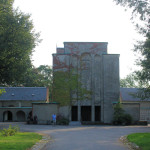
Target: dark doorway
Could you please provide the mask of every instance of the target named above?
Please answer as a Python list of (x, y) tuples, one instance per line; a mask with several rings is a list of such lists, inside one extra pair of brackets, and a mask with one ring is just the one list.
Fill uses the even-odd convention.
[(18, 111), (17, 114), (17, 121), (20, 122), (24, 122), (25, 120), (25, 113), (22, 111)]
[(78, 121), (78, 106), (72, 106), (72, 121)]
[(28, 115), (30, 117), (32, 117), (32, 111), (30, 111)]
[(95, 121), (101, 121), (101, 106), (95, 106)]
[(84, 121), (91, 121), (91, 106), (81, 106), (81, 120)]
[(3, 119), (4, 123), (6, 121), (12, 121), (12, 112), (8, 111), (5, 111), (3, 114)]

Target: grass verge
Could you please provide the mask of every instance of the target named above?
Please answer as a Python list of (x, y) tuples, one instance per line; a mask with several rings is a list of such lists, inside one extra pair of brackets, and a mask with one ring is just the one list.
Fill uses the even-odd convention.
[(150, 133), (134, 133), (129, 135), (128, 134), (127, 138), (130, 142), (134, 143), (139, 146), (142, 150), (150, 150)]
[(13, 136), (6, 136), (8, 137), (0, 136), (0, 150), (25, 150), (30, 148), (37, 142), (42, 139), (42, 135), (36, 134), (38, 133), (26, 132), (17, 132), (19, 133), (15, 133), (17, 134)]

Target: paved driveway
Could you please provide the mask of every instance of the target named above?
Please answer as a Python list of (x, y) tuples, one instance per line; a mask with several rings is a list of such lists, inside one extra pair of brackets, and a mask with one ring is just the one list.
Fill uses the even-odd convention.
[[(47, 144), (43, 150), (128, 150), (128, 148), (121, 143), (119, 139), (120, 137), (131, 133), (142, 132), (150, 132), (150, 127), (148, 126), (55, 126), (55, 127), (48, 125), (26, 125), (22, 123), (17, 123), (20, 127), (21, 131), (29, 131), (47, 134), (51, 136), (53, 140), (51, 142)], [(4, 127), (9, 125), (9, 123), (0, 123), (0, 128)], [(15, 125), (16, 123), (12, 123)]]

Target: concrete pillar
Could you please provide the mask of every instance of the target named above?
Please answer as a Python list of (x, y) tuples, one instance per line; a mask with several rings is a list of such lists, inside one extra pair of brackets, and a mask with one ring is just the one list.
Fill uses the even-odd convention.
[(95, 98), (95, 79), (94, 68), (95, 62), (94, 64), (94, 59), (95, 55), (90, 55), (92, 56), (91, 59), (92, 57), (91, 62), (91, 89), (92, 93), (91, 106), (91, 110), (92, 108), (91, 113), (91, 118), (92, 116), (91, 121), (94, 122), (95, 120), (95, 110), (94, 106)]
[(18, 111), (15, 110), (10, 112), (12, 112), (12, 121), (16, 122), (17, 120), (17, 113), (16, 112)]
[(72, 118), (71, 115), (72, 117), (72, 110), (71, 112), (72, 107), (71, 104), (68, 108), (69, 119), (71, 122)]
[(0, 115), (1, 113), (0, 118), (0, 122), (4, 121), (3, 120), (3, 112), (5, 111), (1, 110), (0, 111)]
[(81, 121), (81, 108), (80, 101), (78, 101), (78, 121)]
[(91, 106), (92, 112), (91, 110), (92, 116), (92, 120), (90, 121), (94, 122), (95, 120), (95, 108), (93, 104), (92, 103), (92, 108)]

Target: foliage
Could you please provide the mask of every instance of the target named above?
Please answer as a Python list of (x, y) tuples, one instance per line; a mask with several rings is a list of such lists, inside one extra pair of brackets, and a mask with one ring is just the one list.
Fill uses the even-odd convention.
[(118, 124), (122, 124), (123, 120), (123, 118), (124, 110), (122, 108), (120, 103), (117, 103), (114, 107), (114, 113), (113, 120), (113, 124), (118, 125)]
[[(145, 85), (144, 86), (143, 92), (147, 93), (144, 95), (150, 95), (150, 85), (149, 87), (150, 79), (150, 1), (146, 0), (114, 0), (116, 3), (121, 5), (124, 7), (133, 9), (132, 10), (132, 20), (133, 18), (135, 23), (136, 21), (136, 26), (139, 33), (144, 35), (145, 37), (145, 41), (138, 41), (137, 44), (135, 44), (134, 52), (138, 53), (142, 56), (138, 58), (136, 64), (142, 68), (138, 71), (135, 71), (139, 81), (140, 81), (141, 85)], [(139, 19), (140, 20), (135, 19), (135, 17)], [(145, 98), (147, 98), (146, 96)]]
[(40, 65), (37, 69), (40, 75), (44, 76), (43, 77), (41, 80), (41, 81), (43, 84), (44, 85), (47, 87), (52, 88), (52, 78), (53, 80), (52, 75), (52, 68), (50, 66), (46, 65)]
[(20, 130), (18, 126), (16, 126), (12, 127), (10, 124), (8, 129), (5, 129), (5, 128), (1, 131), (1, 135), (4, 136), (12, 136), (16, 134), (18, 131), (19, 133), (19, 129)]
[(147, 86), (147, 85), (146, 81), (145, 83), (141, 82), (138, 75), (134, 72), (130, 74), (125, 77), (126, 78), (120, 79), (120, 87), (135, 88), (143, 88)]
[[(139, 53), (139, 50), (142, 56), (141, 58), (137, 60), (137, 66), (138, 64), (141, 68), (141, 70), (140, 71), (136, 71), (136, 73), (142, 85), (145, 85), (143, 89), (143, 93), (144, 91), (145, 95), (148, 95), (149, 98), (150, 92), (150, 33), (148, 33), (147, 36), (147, 38), (145, 42), (137, 46), (137, 50)], [(148, 97), (144, 97), (146, 98)]]
[(78, 74), (72, 72), (66, 71), (57, 71), (53, 73), (53, 83), (52, 100), (59, 103), (64, 106), (71, 104), (74, 101), (80, 100), (89, 99), (91, 95), (91, 92), (87, 90), (83, 87), (81, 81), (80, 83), (80, 78)]
[(26, 72), (28, 68), (32, 68), (31, 61), (31, 57), (33, 50), (38, 43), (40, 42), (39, 37), (39, 33), (34, 32), (34, 27), (29, 14), (25, 14), (20, 11), (17, 9), (13, 9), (13, 0), (0, 0), (0, 83), (3, 84), (8, 84), (8, 85), (20, 83), (22, 78)]
[(57, 124), (60, 125), (69, 125), (69, 119), (66, 118), (61, 115), (57, 115), (57, 119), (55, 120), (57, 120)]
[(52, 89), (52, 82), (53, 78), (52, 73), (52, 68), (50, 66), (46, 65), (40, 65), (40, 66), (36, 68), (34, 67), (28, 69), (28, 70), (25, 74), (24, 78), (23, 78), (21, 83), (23, 84), (20, 84), (26, 87), (48, 87), (49, 89), (49, 98), (52, 99), (51, 97)]
[(52, 70), (50, 66), (46, 65), (42, 65), (36, 68), (35, 67), (29, 68), (24, 77), (22, 80), (22, 85), (26, 87), (49, 87), (49, 89), (52, 85)]
[[(126, 8), (126, 9), (128, 8), (132, 9), (132, 15), (131, 19), (134, 19), (136, 23), (137, 28), (140, 32), (141, 33), (145, 34), (145, 35), (150, 32), (149, 30), (150, 28), (150, 2), (149, 0), (113, 0), (116, 2), (117, 6), (118, 4)], [(139, 21), (140, 19), (143, 23), (139, 25), (139, 23), (137, 23), (137, 19), (134, 18), (139, 18)]]
[(145, 150), (149, 150), (150, 148), (150, 133), (133, 133), (129, 135), (128, 134), (127, 138), (130, 142), (134, 143), (140, 147), (140, 149)]
[[(41, 80), (43, 77), (44, 76), (40, 75), (37, 69), (38, 68), (33, 67), (32, 68), (28, 68), (27, 72), (26, 72), (24, 77), (23, 78), (21, 82), (22, 85), (26, 87), (41, 87), (45, 85), (41, 82)], [(14, 84), (13, 86), (15, 86)]]
[(0, 96), (4, 93), (6, 93), (5, 89), (0, 89)]
[(26, 132), (19, 132), (14, 136), (8, 136), (6, 137), (0, 136), (0, 149), (3, 150), (25, 150), (29, 149), (36, 143), (43, 138), (42, 137), (42, 136), (36, 133)]
[(130, 114), (126, 114), (122, 107), (120, 103), (118, 103), (114, 106), (114, 110), (113, 123), (115, 125), (128, 125), (132, 123), (132, 118)]
[(129, 125), (132, 124), (133, 119), (132, 118), (130, 114), (123, 114), (123, 122), (125, 125)]

